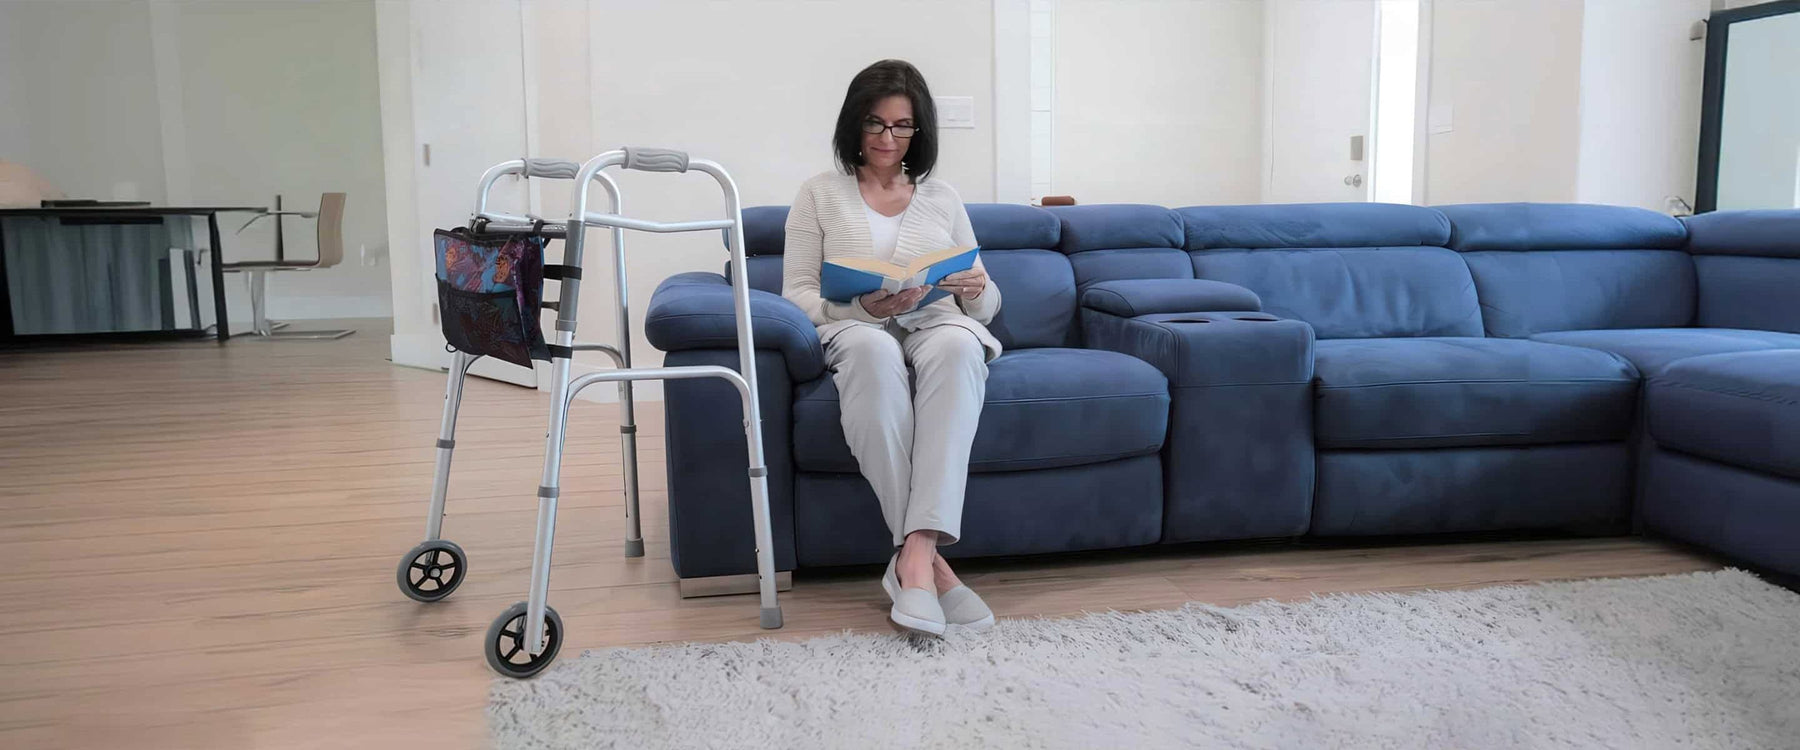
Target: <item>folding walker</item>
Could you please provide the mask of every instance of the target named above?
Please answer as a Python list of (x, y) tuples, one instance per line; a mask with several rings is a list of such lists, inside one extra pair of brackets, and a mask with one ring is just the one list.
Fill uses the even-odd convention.
[[(722, 166), (676, 150), (628, 147), (595, 156), (584, 164), (552, 159), (510, 160), (489, 168), (479, 181), (471, 228), (479, 232), (520, 234), (564, 239), (564, 264), (545, 266), (545, 279), (561, 279), (559, 302), (544, 301), (544, 307), (558, 311), (551, 357), (553, 382), (528, 599), (505, 609), (488, 628), (483, 647), (488, 664), (501, 675), (522, 678), (537, 674), (557, 656), (564, 632), (560, 617), (547, 601), (561, 462), (569, 405), (582, 389), (600, 382), (617, 382), (620, 390), (623, 479), (627, 522), (626, 557), (644, 555), (638, 503), (637, 462), (632, 381), (721, 377), (737, 388), (743, 406), (760, 596), (760, 625), (770, 629), (782, 627), (782, 616), (777, 600), (766, 470), (763, 451), (740, 197), (735, 183)], [(647, 368), (631, 367), (624, 230), (664, 233), (727, 230), (740, 369), (711, 365)], [(396, 576), (403, 593), (420, 602), (435, 602), (446, 598), (463, 580), (467, 561), (461, 547), (440, 537), (458, 412), (467, 371), (479, 356), (457, 351), (449, 368), (425, 538), (400, 561)], [(618, 185), (604, 170), (615, 166), (646, 172), (684, 173), (693, 169), (713, 176), (724, 193), (726, 218), (665, 223), (624, 217)], [(592, 226), (612, 229), (618, 314), (616, 346), (575, 343), (585, 230)], [(500, 176), (517, 174), (525, 178), (575, 179), (576, 187), (567, 223), (546, 223), (543, 219), (488, 210), (488, 193)], [(607, 353), (617, 368), (571, 378), (571, 356), (579, 350)], [(607, 214), (587, 211), (589, 188), (596, 181), (604, 187), (612, 208)]]

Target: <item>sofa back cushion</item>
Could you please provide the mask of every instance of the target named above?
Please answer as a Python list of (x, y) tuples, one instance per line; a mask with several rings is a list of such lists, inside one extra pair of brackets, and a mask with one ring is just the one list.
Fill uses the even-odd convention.
[(1449, 237), (1449, 223), (1433, 209), (1402, 205), (1361, 203), (1190, 207), (1175, 210), (1183, 224), (1184, 242), (1195, 276), (1242, 285), (1260, 295), (1266, 312), (1310, 322), (1319, 339), (1482, 335), (1481, 314), (1467, 269), (1456, 254), (1442, 247)]
[[(780, 295), (782, 286), (782, 256), (785, 244), (785, 225), (789, 211), (789, 206), (756, 206), (743, 209), (746, 261), (752, 288)], [(731, 275), (728, 259), (724, 273), (728, 280)]]
[(1179, 219), (1166, 207), (1136, 204), (1098, 204), (1055, 207), (1045, 209), (1059, 220), (1061, 232), (1058, 250), (1068, 256), (1078, 288), (1103, 281), (1133, 279), (1193, 278), (1192, 267), (1183, 250), (1183, 234)]
[(1682, 250), (1687, 231), (1677, 219), (1648, 210), (1615, 206), (1511, 203), (1446, 206), (1438, 208), (1451, 222), (1450, 247), (1461, 253), (1475, 282), (1487, 335), (1517, 338), (1548, 331), (1676, 327), (1692, 325), (1695, 318), (1696, 279), (1693, 261)]
[[(1057, 251), (1061, 227), (1056, 218), (1040, 208), (1011, 204), (966, 204), (982, 253), (982, 263), (1003, 293), (1002, 309), (988, 328), (1007, 349), (1077, 345), (1079, 334), (1074, 276), (1067, 258)], [(759, 206), (744, 209), (747, 262), (752, 287), (779, 295), (782, 284), (782, 254), (785, 243), (786, 206)]]
[(1696, 265), (1698, 292), (1696, 324), (1707, 327), (1756, 329), (1800, 333), (1800, 262), (1800, 210), (1715, 211), (1686, 219), (1689, 232), (1687, 248)]
[(1068, 259), (1056, 250), (1060, 236), (1060, 223), (1044, 209), (1014, 204), (967, 204), (967, 209), (980, 246), (983, 265), (1002, 294), (1001, 310), (987, 327), (1007, 349), (1077, 346), (1079, 337), (1075, 278)]

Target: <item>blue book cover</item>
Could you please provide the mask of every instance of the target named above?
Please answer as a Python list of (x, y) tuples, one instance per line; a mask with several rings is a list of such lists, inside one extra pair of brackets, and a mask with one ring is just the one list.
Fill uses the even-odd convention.
[[(837, 302), (848, 302), (870, 292), (883, 289), (892, 293), (920, 286), (934, 285), (948, 275), (972, 269), (980, 247), (951, 248), (922, 255), (904, 266), (867, 257), (823, 262), (821, 269), (821, 296)], [(921, 307), (949, 295), (947, 291), (933, 288), (920, 303)]]

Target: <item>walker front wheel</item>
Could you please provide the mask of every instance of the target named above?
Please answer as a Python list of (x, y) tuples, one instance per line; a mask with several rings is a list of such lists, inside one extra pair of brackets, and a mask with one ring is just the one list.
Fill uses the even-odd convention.
[(408, 552), (400, 562), (396, 572), (396, 582), (405, 595), (417, 601), (429, 603), (444, 599), (458, 587), (465, 577), (466, 558), (462, 549), (455, 543), (440, 539), (421, 543)]
[(560, 648), (563, 626), (559, 615), (553, 608), (545, 607), (544, 642), (542, 652), (533, 656), (525, 646), (527, 606), (522, 600), (508, 608), (490, 625), (484, 640), (484, 650), (489, 666), (503, 676), (523, 679), (537, 674), (554, 660)]

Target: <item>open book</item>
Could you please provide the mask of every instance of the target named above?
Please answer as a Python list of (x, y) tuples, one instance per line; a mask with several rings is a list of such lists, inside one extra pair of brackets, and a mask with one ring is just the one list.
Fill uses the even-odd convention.
[[(846, 302), (879, 289), (894, 293), (919, 286), (934, 285), (946, 276), (973, 268), (980, 247), (959, 247), (923, 254), (905, 265), (868, 258), (858, 258), (823, 261), (821, 271), (821, 295), (828, 300)], [(942, 289), (933, 289), (920, 301), (920, 307), (950, 294)]]

